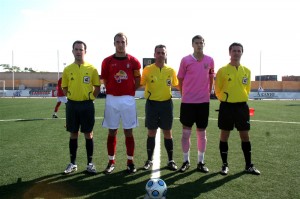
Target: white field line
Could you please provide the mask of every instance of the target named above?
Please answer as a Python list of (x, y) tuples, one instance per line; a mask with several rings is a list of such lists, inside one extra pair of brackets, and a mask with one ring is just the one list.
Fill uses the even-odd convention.
[(160, 128), (158, 128), (155, 140), (155, 147), (153, 157), (153, 162), (152, 169), (151, 178), (160, 178), (160, 170), (161, 154), (161, 149), (160, 145), (161, 139)]
[[(274, 121), (260, 120), (251, 120), (249, 121), (254, 122), (269, 123), (275, 123), (290, 124), (300, 124), (300, 122), (296, 122), (282, 121)], [(209, 120), (218, 120), (215, 118), (209, 118)], [(178, 119), (180, 118), (175, 118)]]
[[(12, 119), (0, 120), (0, 122), (11, 122), (22, 121), (26, 121), (43, 120), (51, 120), (66, 119), (62, 117), (58, 117), (60, 118), (39, 118), (23, 119)], [(296, 122), (282, 121), (275, 121), (259, 120), (251, 120), (251, 122), (255, 122), (268, 123), (274, 123), (291, 124), (300, 124), (300, 122)], [(95, 117), (95, 119), (103, 119), (103, 117)], [(209, 120), (215, 120), (215, 121), (218, 119), (214, 118), (209, 118)], [(138, 117), (138, 119), (146, 119), (143, 117)], [(173, 119), (179, 120), (179, 118), (175, 118)]]

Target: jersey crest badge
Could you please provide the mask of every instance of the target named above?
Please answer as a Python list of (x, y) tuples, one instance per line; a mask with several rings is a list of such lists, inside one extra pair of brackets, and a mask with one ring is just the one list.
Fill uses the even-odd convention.
[(171, 86), (171, 80), (169, 79), (166, 80), (167, 86)]
[(209, 64), (208, 63), (204, 63), (204, 68), (207, 69), (209, 68)]
[(83, 82), (87, 84), (91, 83), (90, 82), (90, 77), (88, 76), (84, 76), (83, 78)]
[(247, 77), (243, 77), (242, 82), (243, 84), (247, 84), (248, 82), (248, 78)]

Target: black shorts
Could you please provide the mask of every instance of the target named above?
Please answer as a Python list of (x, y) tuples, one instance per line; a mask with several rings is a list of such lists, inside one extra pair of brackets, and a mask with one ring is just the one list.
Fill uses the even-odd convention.
[(250, 130), (250, 123), (249, 108), (247, 103), (245, 102), (237, 103), (233, 103), (221, 102), (220, 105), (219, 109), (218, 122), (218, 127), (223, 130), (230, 131), (234, 129), (234, 127), (239, 131), (246, 131)]
[(196, 123), (196, 127), (199, 128), (205, 129), (208, 125), (209, 109), (209, 103), (199, 103), (195, 104), (189, 103), (181, 103), (180, 110), (180, 121), (182, 124), (183, 125), (188, 127), (192, 127), (194, 123)]
[(95, 113), (94, 104), (92, 100), (84, 101), (75, 101), (69, 100), (66, 104), (66, 125), (67, 131), (72, 132), (78, 132), (80, 127), (80, 131), (84, 133), (88, 133), (92, 131), (94, 126), (95, 120)]
[(146, 100), (145, 111), (145, 126), (149, 129), (158, 129), (158, 127), (164, 130), (170, 130), (172, 129), (173, 119), (173, 102), (170, 98), (170, 100), (164, 101), (160, 101)]

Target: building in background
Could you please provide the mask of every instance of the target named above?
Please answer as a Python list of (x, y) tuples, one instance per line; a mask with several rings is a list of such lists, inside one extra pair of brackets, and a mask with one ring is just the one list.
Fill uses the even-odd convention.
[(255, 76), (255, 81), (279, 81), (277, 79), (277, 75), (258, 75), (260, 76)]
[[(14, 72), (14, 85), (13, 82), (13, 77), (11, 72), (0, 72), (0, 96), (12, 96), (16, 97), (21, 96), (36, 97), (55, 97), (55, 89), (57, 84), (58, 72)], [(259, 96), (267, 96), (264, 98), (269, 98), (278, 95), (274, 92), (285, 92), (290, 95), (297, 93), (300, 95), (300, 76), (286, 76), (282, 77), (282, 81), (277, 81), (277, 75), (265, 75), (260, 77), (256, 75), (255, 80), (251, 82), (251, 93), (250, 98), (256, 98), (260, 87), (264, 90), (260, 90)], [(136, 92), (136, 98), (143, 98), (144, 88), (139, 88)], [(180, 92), (176, 89), (172, 87), (172, 93), (174, 98), (180, 98)], [(143, 67), (152, 63), (153, 63), (152, 58), (144, 58), (143, 63)], [(105, 97), (105, 88), (103, 82), (101, 86), (103, 91), (99, 97)]]
[(282, 81), (300, 81), (300, 76), (283, 76), (282, 79)]

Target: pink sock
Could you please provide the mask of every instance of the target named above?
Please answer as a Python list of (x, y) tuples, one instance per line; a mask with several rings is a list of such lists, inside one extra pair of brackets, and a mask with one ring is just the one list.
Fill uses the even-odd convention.
[(183, 129), (182, 132), (182, 141), (181, 139), (183, 153), (188, 153), (188, 152), (190, 149), (191, 141), (190, 143), (191, 130), (189, 129)]
[(203, 154), (206, 150), (207, 139), (206, 136), (206, 130), (203, 131), (197, 130), (197, 143), (198, 151), (202, 152)]

